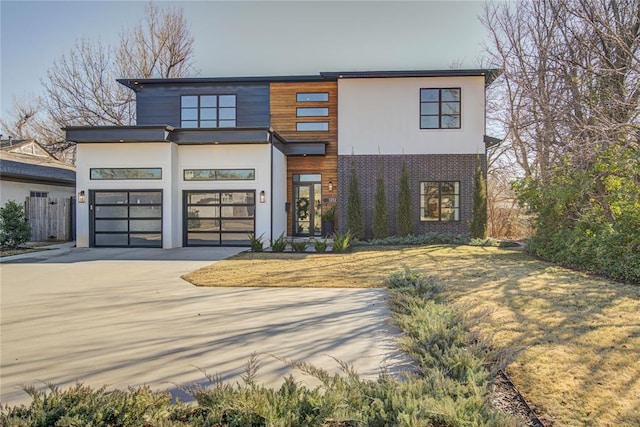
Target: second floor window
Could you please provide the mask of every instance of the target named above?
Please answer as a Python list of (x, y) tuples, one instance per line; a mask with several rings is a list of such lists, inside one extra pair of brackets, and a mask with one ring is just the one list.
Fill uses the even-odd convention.
[(228, 127), (236, 127), (236, 95), (186, 95), (181, 97), (181, 128), (205, 128)]
[(424, 88), (420, 90), (420, 129), (457, 129), (461, 128), (461, 88)]

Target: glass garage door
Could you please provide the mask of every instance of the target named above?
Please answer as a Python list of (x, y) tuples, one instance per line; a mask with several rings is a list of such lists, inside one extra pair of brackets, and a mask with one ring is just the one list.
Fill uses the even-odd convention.
[(91, 192), (92, 241), (90, 246), (101, 247), (162, 247), (162, 191), (156, 190), (119, 191), (95, 191)]
[(184, 233), (185, 239), (184, 246), (249, 246), (248, 234), (255, 231), (255, 191), (184, 191)]

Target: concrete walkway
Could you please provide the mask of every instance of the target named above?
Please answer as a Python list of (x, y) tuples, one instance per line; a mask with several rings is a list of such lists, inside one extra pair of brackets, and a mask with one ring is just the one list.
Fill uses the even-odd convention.
[[(19, 388), (23, 383), (45, 388), (44, 381), (65, 387), (77, 381), (96, 387), (106, 384), (113, 388), (147, 384), (156, 389), (167, 389), (180, 396), (179, 385), (207, 384), (203, 371), (228, 380), (238, 381), (244, 364), (252, 352), (258, 352), (263, 363), (259, 380), (268, 385), (277, 385), (290, 370), (270, 354), (298, 361), (307, 361), (334, 371), (338, 368), (331, 356), (352, 364), (365, 376), (376, 376), (382, 364), (401, 369), (395, 347), (395, 331), (384, 324), (388, 315), (383, 289), (197, 288), (179, 278), (183, 274), (239, 252), (236, 248), (127, 249), (65, 249), (55, 252), (39, 252), (32, 256), (2, 262), (0, 266), (1, 292), (1, 338), (0, 403), (12, 405), (29, 402), (30, 398)], [(308, 377), (296, 373), (298, 380), (309, 381)]]

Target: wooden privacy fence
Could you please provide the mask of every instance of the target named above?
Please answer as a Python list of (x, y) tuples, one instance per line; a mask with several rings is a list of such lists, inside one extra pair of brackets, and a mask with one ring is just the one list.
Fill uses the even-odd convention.
[(74, 214), (75, 202), (73, 198), (56, 198), (34, 197), (26, 197), (25, 206), (26, 217), (32, 228), (32, 241), (60, 240), (65, 241), (73, 240), (75, 237), (75, 227)]

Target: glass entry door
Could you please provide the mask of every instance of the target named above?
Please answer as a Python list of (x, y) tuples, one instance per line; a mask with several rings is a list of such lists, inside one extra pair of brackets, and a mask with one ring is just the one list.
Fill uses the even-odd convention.
[(294, 181), (293, 186), (294, 193), (293, 232), (296, 236), (321, 236), (321, 174), (293, 174)]

